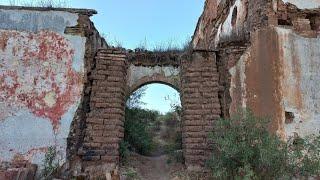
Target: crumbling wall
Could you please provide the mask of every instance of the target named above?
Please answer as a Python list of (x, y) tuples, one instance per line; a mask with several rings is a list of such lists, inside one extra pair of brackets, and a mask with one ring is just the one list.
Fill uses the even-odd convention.
[(197, 170), (203, 170), (207, 161), (211, 151), (210, 146), (211, 142), (210, 141), (209, 134), (213, 129), (214, 122), (219, 118), (221, 113), (218, 95), (219, 87), (218, 80), (219, 82), (219, 75), (217, 69), (215, 54), (206, 52), (194, 52), (190, 57), (186, 57), (181, 60), (181, 103), (183, 108), (182, 115), (182, 134), (183, 148), (186, 166), (190, 171)]
[(180, 58), (183, 54), (176, 52), (175, 53), (169, 52), (160, 52), (156, 53), (152, 52), (136, 52), (132, 53), (129, 53), (128, 61), (127, 84), (127, 97), (133, 92), (142, 86), (147, 84), (154, 83), (163, 83), (168, 85), (174, 88), (180, 92), (180, 86), (181, 82), (180, 75), (181, 68), (180, 67)]
[(314, 59), (320, 59), (319, 37), (320, 27), (320, 2), (316, 0), (306, 2), (296, 0), (248, 1), (244, 0), (224, 1), (212, 1), (208, 0), (203, 14), (200, 18), (193, 42), (194, 48), (216, 53), (219, 75), (219, 96), (221, 107), (221, 117), (227, 117), (237, 112), (238, 108), (251, 108), (256, 115), (269, 117), (272, 121), (269, 129), (283, 137), (287, 137), (296, 133), (302, 136), (318, 132), (320, 128), (318, 113), (317, 87), (318, 62)]
[(59, 9), (33, 8), (0, 6), (0, 13), (0, 83), (1, 92), (0, 97), (0, 161), (11, 161), (18, 158), (37, 164), (41, 164), (48, 147), (52, 146), (57, 148), (59, 157), (62, 164), (65, 160), (67, 143), (71, 123), (76, 115), (77, 108), (81, 107), (84, 97), (84, 92), (87, 82), (87, 74), (90, 70), (96, 47), (107, 45), (99, 36), (95, 29), (91, 27), (89, 17), (97, 12), (90, 10)]
[(98, 178), (95, 176), (105, 176), (105, 173), (110, 171), (119, 164), (119, 144), (124, 135), (124, 124), (125, 102), (126, 78), (127, 69), (126, 60), (126, 51), (119, 49), (109, 49), (100, 49), (96, 55), (95, 59), (96, 63), (91, 75), (92, 83), (89, 104), (88, 104), (90, 111), (87, 112), (84, 121), (85, 125), (83, 129), (83, 135), (77, 151), (75, 155), (80, 158), (80, 162), (74, 159), (70, 163), (72, 169), (76, 175), (86, 172), (92, 178)]

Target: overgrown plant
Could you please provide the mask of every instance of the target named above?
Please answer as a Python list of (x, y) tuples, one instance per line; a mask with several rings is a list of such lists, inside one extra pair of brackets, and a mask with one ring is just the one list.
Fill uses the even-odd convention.
[(249, 111), (241, 111), (235, 116), (229, 119), (221, 119), (216, 123), (215, 128), (211, 136), (213, 143), (213, 157), (208, 161), (208, 165), (212, 170), (214, 176), (219, 179), (288, 179), (306, 177), (316, 176), (320, 174), (320, 148), (320, 138), (306, 138), (304, 139), (296, 137), (286, 143), (274, 134), (269, 133), (268, 128), (269, 120), (265, 118), (260, 118), (256, 117)]
[(179, 52), (188, 51), (190, 48), (191, 43), (191, 39), (189, 38), (182, 44), (178, 44), (176, 40), (172, 39), (168, 41), (165, 43), (158, 44), (151, 50), (154, 52)]
[(184, 163), (184, 158), (182, 148), (182, 137), (181, 133), (177, 133), (174, 141), (167, 145), (165, 151), (168, 156), (168, 158), (167, 162), (170, 163)]
[(151, 132), (151, 127), (150, 123), (155, 121), (159, 113), (155, 111), (146, 110), (137, 108), (133, 108), (133, 109), (126, 108), (125, 117), (124, 130), (125, 128), (125, 135), (124, 140), (129, 143), (130, 147), (130, 149), (134, 151), (143, 155), (147, 155), (153, 150), (154, 146), (154, 144)]
[(140, 179), (138, 174), (137, 171), (132, 168), (129, 168), (122, 174), (126, 176), (126, 179), (131, 180), (136, 180)]
[(123, 140), (120, 143), (119, 147), (120, 161), (122, 165), (126, 164), (128, 160), (130, 154), (129, 149), (129, 145), (130, 147), (129, 143)]
[(55, 172), (57, 170), (59, 166), (59, 162), (57, 160), (57, 151), (56, 147), (52, 146), (50, 147), (49, 147), (45, 155), (45, 159), (43, 160), (44, 168), (42, 171), (42, 177), (45, 179), (50, 179), (51, 177)]

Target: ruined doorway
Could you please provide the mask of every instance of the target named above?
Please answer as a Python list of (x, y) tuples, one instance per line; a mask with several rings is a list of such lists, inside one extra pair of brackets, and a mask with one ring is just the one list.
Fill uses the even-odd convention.
[(160, 83), (168, 85), (174, 88), (181, 93), (182, 113), (182, 131), (183, 153), (188, 170), (201, 170), (205, 165), (207, 157), (210, 156), (210, 142), (208, 138), (208, 133), (212, 131), (214, 121), (219, 118), (221, 113), (218, 95), (218, 82), (219, 78), (216, 61), (214, 53), (204, 52), (200, 51), (187, 54), (162, 52), (158, 53), (150, 52), (139, 52), (129, 53), (123, 49), (111, 48), (107, 48), (98, 50), (95, 60), (95, 63), (86, 88), (88, 93), (87, 101), (83, 101), (83, 107), (86, 107), (88, 111), (77, 116), (73, 123), (73, 129), (79, 130), (79, 133), (71, 133), (69, 146), (68, 146), (71, 162), (74, 158), (81, 160), (82, 171), (97, 172), (104, 172), (118, 166), (120, 161), (120, 143), (124, 136), (124, 126), (126, 99), (132, 92), (145, 85), (152, 83)]
[(120, 158), (121, 170), (125, 175), (127, 170), (131, 173), (136, 173), (137, 176), (142, 179), (160, 179), (164, 177), (170, 178), (172, 171), (178, 168), (184, 169), (183, 168), (184, 161), (182, 147), (181, 109), (180, 95), (176, 87), (172, 89), (172, 85), (166, 85), (160, 82), (150, 82), (141, 86), (136, 91), (132, 92), (128, 98), (126, 105), (124, 127), (124, 137), (120, 144)]

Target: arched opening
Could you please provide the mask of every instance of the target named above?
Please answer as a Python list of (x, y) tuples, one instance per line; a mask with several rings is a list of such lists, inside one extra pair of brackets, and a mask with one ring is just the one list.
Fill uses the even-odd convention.
[(180, 99), (180, 93), (173, 85), (161, 82), (149, 82), (140, 85), (127, 97), (124, 127), (124, 137), (120, 147), (120, 155), (121, 163), (124, 169), (134, 170), (138, 177), (144, 179), (159, 179), (162, 177), (168, 177), (164, 179), (170, 179), (170, 172), (178, 166), (181, 168), (184, 162), (182, 147), (182, 139), (181, 116), (182, 109)]

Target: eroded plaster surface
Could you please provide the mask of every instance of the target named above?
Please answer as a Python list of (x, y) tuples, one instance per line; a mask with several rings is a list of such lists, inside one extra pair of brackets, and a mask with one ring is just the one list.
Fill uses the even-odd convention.
[(64, 160), (66, 149), (66, 140), (70, 129), (70, 125), (80, 101), (83, 87), (84, 65), (84, 56), (86, 39), (83, 37), (64, 34), (64, 31), (67, 26), (73, 26), (77, 25), (78, 15), (70, 13), (57, 11), (52, 11), (0, 10), (0, 88), (1, 92), (0, 97), (0, 154), (1, 160), (10, 161), (14, 156), (18, 155), (33, 163), (41, 164), (44, 154), (49, 146), (55, 146), (59, 150), (59, 154)]
[(128, 72), (128, 85), (130, 89), (134, 90), (139, 87), (145, 83), (150, 83), (154, 81), (157, 82), (161, 82), (170, 84), (176, 87), (177, 88), (179, 80), (179, 76), (180, 72), (180, 67), (168, 66), (158, 66), (150, 67), (140, 66), (130, 65)]
[(223, 23), (220, 24), (217, 34), (215, 38), (215, 46), (217, 46), (221, 39), (227, 39), (231, 37), (231, 35), (240, 33), (242, 30), (244, 26), (244, 23), (246, 19), (247, 13), (246, 2), (243, 0), (236, 0), (236, 1), (233, 6), (230, 7), (230, 10), (226, 19)]
[(231, 76), (231, 80), (230, 95), (232, 99), (232, 102), (230, 106), (230, 114), (236, 114), (239, 107), (247, 108), (247, 101), (246, 80), (246, 66), (249, 62), (250, 64), (251, 49), (248, 49), (241, 57), (237, 64), (229, 69), (229, 72)]
[(282, 101), (283, 111), (290, 112), (294, 114), (293, 122), (285, 124), (285, 130), (287, 135), (293, 135), (293, 133), (297, 133), (300, 135), (305, 136), (314, 133), (319, 133), (320, 129), (320, 83), (319, 85), (320, 79), (320, 38), (307, 38), (299, 36), (289, 29), (280, 28), (276, 28), (279, 39), (280, 51), (280, 59), (283, 69), (283, 75), (281, 83), (282, 87), (283, 100)]
[[(306, 136), (319, 133), (320, 127), (320, 94), (319, 90), (320, 72), (320, 38), (306, 38), (294, 33), (291, 29), (277, 28), (269, 28), (257, 32), (253, 37), (253, 45), (247, 49), (238, 62), (229, 71), (231, 78), (230, 94), (232, 99), (230, 110), (231, 115), (235, 113), (238, 107), (249, 108), (253, 110), (257, 115), (272, 118), (271, 129), (283, 138), (293, 136), (295, 133), (301, 136)], [(285, 113), (293, 113), (294, 117), (293, 122), (287, 122)]]

